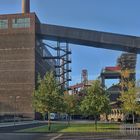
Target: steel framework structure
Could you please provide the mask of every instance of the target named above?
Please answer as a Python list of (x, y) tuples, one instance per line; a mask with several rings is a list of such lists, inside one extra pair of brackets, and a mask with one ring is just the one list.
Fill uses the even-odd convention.
[(57, 79), (58, 80), (60, 85), (63, 90), (69, 90), (69, 81), (71, 81), (71, 79), (69, 74), (71, 71), (70, 66), (69, 66), (71, 62), (70, 55), (71, 55), (71, 51), (69, 47), (69, 44), (67, 43), (59, 42), (58, 40), (56, 48), (55, 46), (52, 46), (48, 44), (43, 43), (47, 46), (45, 47), (48, 47), (56, 51), (56, 56), (46, 56), (42, 58), (45, 59), (54, 59), (56, 60), (55, 71), (55, 75)]

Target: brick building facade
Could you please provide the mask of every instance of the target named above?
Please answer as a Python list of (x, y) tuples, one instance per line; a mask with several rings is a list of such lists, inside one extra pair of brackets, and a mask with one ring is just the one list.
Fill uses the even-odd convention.
[(43, 42), (39, 39), (35, 33), (36, 27), (36, 23), (40, 21), (38, 19), (35, 14), (36, 13), (28, 13), (24, 14), (1, 15), (0, 16), (0, 116), (7, 114), (11, 114), (11, 115), (15, 114), (15, 113), (24, 117), (29, 117), (34, 118), (34, 111), (32, 105), (32, 94), (35, 87), (35, 85), (38, 72), (39, 73), (43, 76), (46, 72), (46, 71), (50, 69), (54, 69), (54, 61), (47, 60), (43, 60), (42, 57), (43, 55), (48, 56), (46, 55), (51, 55), (47, 49), (43, 46)]

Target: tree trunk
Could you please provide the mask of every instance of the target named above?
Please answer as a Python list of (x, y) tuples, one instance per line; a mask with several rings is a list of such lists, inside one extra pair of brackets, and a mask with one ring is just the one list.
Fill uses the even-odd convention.
[(48, 131), (52, 130), (51, 129), (51, 121), (50, 116), (50, 112), (48, 112)]
[(97, 132), (97, 116), (95, 116), (95, 129)]
[(108, 121), (108, 114), (105, 114), (106, 118), (107, 123)]
[(70, 126), (70, 114), (68, 114), (68, 126)]
[(135, 121), (135, 117), (134, 113), (132, 113), (133, 123), (134, 125)]
[(43, 117), (43, 121), (45, 121), (46, 112), (45, 114), (44, 112)]

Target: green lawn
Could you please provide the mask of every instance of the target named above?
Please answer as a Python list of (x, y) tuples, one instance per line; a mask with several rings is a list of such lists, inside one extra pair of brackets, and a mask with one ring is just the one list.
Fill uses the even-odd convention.
[[(119, 124), (108, 124), (100, 123), (98, 124), (98, 128), (99, 129), (95, 130), (95, 125), (90, 123), (88, 124), (81, 124), (71, 123), (69, 127), (67, 124), (56, 123), (58, 124), (52, 124), (51, 127), (51, 131), (49, 132), (107, 132), (118, 131), (119, 129)], [(26, 129), (19, 131), (22, 132), (48, 132), (48, 126), (46, 125), (47, 126), (42, 126), (34, 128)]]

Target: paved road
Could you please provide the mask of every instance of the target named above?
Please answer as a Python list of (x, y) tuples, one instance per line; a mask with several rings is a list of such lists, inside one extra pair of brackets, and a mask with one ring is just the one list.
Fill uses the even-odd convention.
[(127, 137), (129, 136), (125, 136), (111, 135), (109, 136), (105, 134), (99, 135), (101, 134), (94, 134), (90, 133), (92, 134), (88, 133), (90, 134), (84, 133), (76, 133), (70, 134), (66, 133), (68, 134), (63, 134), (58, 138), (56, 139), (59, 140), (140, 140), (140, 136), (139, 138), (134, 136), (131, 136)]
[(101, 135), (103, 136), (96, 134), (97, 135), (90, 133), (92, 134), (86, 133), (0, 133), (0, 140), (140, 140), (140, 137), (129, 136), (125, 137), (121, 136), (115, 136), (111, 135), (113, 136)]
[(16, 125), (23, 125), (32, 124), (43, 123), (43, 121), (20, 121), (16, 122), (15, 123), (13, 122), (6, 122), (0, 123), (0, 129), (2, 127), (6, 127)]
[(33, 133), (35, 134), (27, 133), (0, 133), (0, 140), (52, 140), (50, 139), (56, 136), (54, 133), (53, 137), (51, 133), (51, 135), (47, 134), (37, 134)]
[(0, 140), (56, 140), (56, 139), (59, 135), (60, 134), (56, 134), (50, 133), (51, 134), (36, 133), (0, 133)]
[(0, 129), (0, 133), (9, 133), (19, 130), (30, 128), (36, 127), (44, 125), (46, 125), (46, 123), (29, 123), (27, 124), (22, 124), (18, 125), (20, 124), (13, 126), (15, 125), (5, 126), (1, 126)]
[[(2, 125), (1, 123), (0, 132), (0, 140), (140, 140), (140, 136), (139, 137), (137, 136), (131, 135), (133, 136), (128, 136), (128, 133), (125, 137), (124, 135), (123, 137), (124, 133), (120, 133), (120, 131), (118, 131), (118, 133), (99, 133), (18, 133), (13, 131), (24, 129), (27, 128), (35, 127), (41, 125), (46, 125), (46, 123), (39, 122), (37, 123), (20, 123), (20, 125), (12, 126), (14, 125), (8, 125), (8, 126), (4, 124)], [(140, 135), (140, 133), (138, 134)]]

